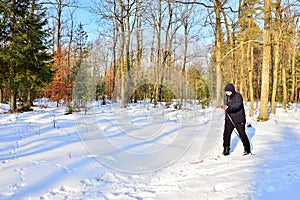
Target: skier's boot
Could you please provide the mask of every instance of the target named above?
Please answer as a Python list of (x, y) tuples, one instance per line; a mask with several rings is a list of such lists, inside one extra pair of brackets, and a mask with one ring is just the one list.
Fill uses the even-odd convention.
[(251, 152), (249, 148), (244, 148), (244, 152), (243, 156), (250, 154), (251, 154)]
[(224, 157), (225, 156), (229, 155), (230, 151), (230, 147), (229, 146), (225, 146), (223, 152)]

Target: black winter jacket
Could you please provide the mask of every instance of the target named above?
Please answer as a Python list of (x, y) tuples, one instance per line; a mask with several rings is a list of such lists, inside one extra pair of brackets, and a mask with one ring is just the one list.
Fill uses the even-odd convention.
[[(224, 105), (227, 105), (228, 107), (226, 110), (226, 111), (230, 116), (235, 124), (247, 123), (246, 122), (245, 111), (243, 103), (243, 99), (242, 95), (234, 90), (230, 96), (225, 95), (224, 100)], [(224, 118), (228, 119), (228, 117), (229, 116), (225, 115), (226, 117)]]

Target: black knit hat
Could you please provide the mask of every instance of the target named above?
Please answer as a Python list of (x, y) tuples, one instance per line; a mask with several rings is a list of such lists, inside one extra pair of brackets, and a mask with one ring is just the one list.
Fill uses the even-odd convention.
[(233, 84), (229, 83), (225, 86), (224, 91), (230, 91), (235, 92), (235, 89)]

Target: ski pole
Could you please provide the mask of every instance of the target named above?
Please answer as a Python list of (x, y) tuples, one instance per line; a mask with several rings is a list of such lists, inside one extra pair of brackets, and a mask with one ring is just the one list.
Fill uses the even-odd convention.
[(235, 124), (229, 114), (225, 111), (227, 116), (228, 116), (229, 119), (236, 130), (234, 130), (234, 131), (240, 140), (241, 140), (240, 134), (239, 134)]
[[(241, 141), (242, 141), (242, 140), (237, 129), (235, 124), (229, 114), (225, 111), (228, 117), (236, 130), (234, 130), (234, 131)], [(252, 155), (255, 155), (251, 153), (253, 152), (251, 152), (249, 153)]]

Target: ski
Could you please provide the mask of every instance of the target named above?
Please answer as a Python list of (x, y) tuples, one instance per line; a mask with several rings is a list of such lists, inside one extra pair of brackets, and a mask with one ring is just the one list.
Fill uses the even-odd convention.
[(202, 159), (200, 160), (191, 161), (188, 163), (193, 164), (198, 164), (204, 162), (204, 160)]

